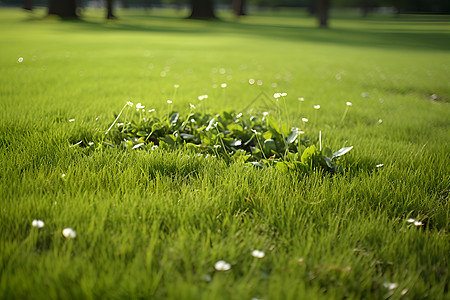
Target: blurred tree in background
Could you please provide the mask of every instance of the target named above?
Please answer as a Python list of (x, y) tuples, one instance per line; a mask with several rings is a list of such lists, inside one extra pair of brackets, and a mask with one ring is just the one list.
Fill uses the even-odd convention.
[(216, 18), (214, 11), (214, 9), (213, 0), (191, 0), (191, 10), (192, 8), (191, 14), (188, 18), (195, 19), (212, 19)]
[(215, 7), (222, 9), (231, 9), (236, 16), (246, 15), (248, 10), (259, 9), (277, 9), (283, 7), (297, 7), (305, 8), (309, 14), (317, 16), (319, 26), (324, 27), (328, 26), (329, 9), (334, 8), (359, 8), (363, 17), (366, 17), (370, 12), (384, 7), (386, 11), (391, 11), (397, 13), (419, 13), (450, 14), (450, 0), (46, 0), (0, 0), (0, 5), (19, 6), (27, 10), (32, 10), (34, 6), (48, 6), (48, 15), (57, 15), (65, 18), (69, 17), (74, 18), (78, 17), (77, 11), (77, 7), (87, 5), (89, 6), (106, 7), (106, 19), (115, 19), (116, 17), (113, 11), (114, 4), (120, 5), (124, 8), (133, 7), (143, 7), (147, 9), (153, 6), (169, 5), (174, 6), (178, 9), (185, 7), (190, 7), (191, 11), (189, 18), (196, 19), (212, 19), (216, 18)]
[(77, 1), (75, 0), (49, 0), (48, 3), (48, 15), (56, 15), (65, 18), (76, 18), (78, 17), (77, 12)]

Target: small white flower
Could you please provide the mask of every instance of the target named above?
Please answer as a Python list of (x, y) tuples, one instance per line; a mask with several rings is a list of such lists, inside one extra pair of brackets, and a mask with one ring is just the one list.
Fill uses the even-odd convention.
[(320, 105), (315, 105), (313, 106), (315, 110), (316, 108), (317, 110), (320, 109)]
[(42, 220), (33, 220), (32, 222), (32, 226), (38, 228), (42, 228), (46, 225), (45, 224)]
[(22, 63), (23, 61), (23, 57), (19, 57), (17, 61), (18, 63)]
[(180, 85), (179, 84), (175, 84), (174, 87), (175, 89), (176, 87), (176, 89), (180, 87)]
[(304, 131), (300, 131), (297, 133), (301, 134), (304, 134)]
[(141, 109), (146, 107), (140, 103), (137, 103), (136, 106), (137, 109)]
[(151, 147), (151, 151), (152, 149), (153, 151), (158, 149), (158, 145), (154, 145)]
[(263, 112), (263, 117), (265, 117), (270, 113), (267, 112)]
[(404, 289), (401, 291), (401, 295), (403, 296), (407, 294), (408, 293), (408, 289)]
[(119, 127), (124, 125), (124, 123), (117, 123), (116, 125)]
[(134, 104), (130, 101), (127, 101), (126, 105), (131, 106), (129, 107), (133, 107)]
[(199, 97), (198, 95), (198, 100), (202, 101), (203, 100), (208, 98), (208, 95), (200, 95)]
[(383, 282), (383, 286), (388, 289), (391, 290), (393, 290), (397, 288), (398, 286), (398, 284), (396, 283), (385, 282), (384, 284)]
[(172, 101), (171, 100), (167, 100), (168, 105), (169, 104), (172, 104)]
[(350, 102), (346, 102), (347, 107), (348, 106), (352, 106), (352, 103)]
[(280, 93), (280, 94), (282, 97), (286, 97), (287, 95), (287, 93), (283, 92), (284, 93)]
[(302, 122), (307, 122), (310, 121), (306, 118), (302, 118)]
[(406, 222), (410, 223), (414, 223), (415, 221), (415, 219), (410, 218), (406, 220), (408, 221)]
[(150, 113), (156, 111), (154, 110), (156, 109), (151, 109), (147, 111)]
[(88, 142), (89, 147), (90, 146), (94, 145), (94, 142)]
[(416, 226), (420, 226), (425, 225), (420, 221), (415, 221), (414, 224)]
[(217, 149), (222, 146), (219, 145), (215, 145), (213, 146), (216, 150)]
[(265, 254), (263, 251), (257, 250), (253, 250), (251, 254), (253, 257), (261, 259), (262, 258), (266, 255)]
[(67, 238), (69, 238), (74, 239), (76, 236), (77, 235), (75, 231), (71, 228), (65, 228), (62, 232), (63, 235)]
[(192, 104), (190, 104), (190, 106), (192, 109), (196, 109), (196, 107)]
[(252, 85), (256, 82), (255, 81), (254, 79), (249, 79), (249, 84)]
[(242, 113), (238, 113), (240, 114), (236, 115), (236, 118), (238, 118), (242, 117), (243, 114)]
[(382, 119), (379, 119), (378, 122), (379, 123), (381, 124), (383, 122)]
[(222, 83), (221, 86), (221, 88), (226, 88), (227, 86), (227, 84), (226, 83)]
[(70, 122), (74, 122), (76, 120), (74, 118), (72, 119), (67, 120)]
[(280, 93), (276, 93), (272, 96), (276, 99), (280, 98), (281, 94)]
[(258, 134), (258, 132), (256, 130), (252, 129), (251, 128), (251, 132), (255, 133), (253, 134)]
[(304, 102), (304, 98), (303, 97), (299, 97), (298, 100), (298, 101), (303, 102)]
[(62, 174), (61, 177), (64, 178), (65, 178), (66, 174)]
[(231, 269), (231, 265), (225, 261), (221, 260), (215, 263), (214, 268), (218, 271), (226, 271)]
[(258, 86), (262, 86), (263, 83), (262, 80), (258, 80), (257, 83)]
[(377, 168), (383, 167), (385, 165), (383, 164), (377, 164), (376, 167)]

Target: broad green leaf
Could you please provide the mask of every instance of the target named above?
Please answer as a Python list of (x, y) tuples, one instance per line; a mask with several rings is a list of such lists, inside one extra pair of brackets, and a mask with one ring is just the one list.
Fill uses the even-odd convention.
[(293, 129), (291, 133), (290, 133), (286, 139), (287, 140), (287, 144), (291, 144), (291, 143), (295, 142), (296, 138), (297, 140), (298, 133), (298, 129), (296, 128), (294, 129)]
[(330, 158), (332, 158), (333, 154), (331, 149), (327, 147), (325, 147), (322, 151), (323, 156)]
[(171, 117), (170, 115), (169, 123), (173, 125), (176, 124), (179, 118), (179, 113), (173, 112), (175, 113), (172, 113)]
[(313, 158), (316, 152), (316, 149), (314, 145), (305, 149), (303, 153), (302, 154), (301, 158), (301, 162), (309, 165)]
[(233, 147), (237, 147), (242, 145), (242, 141), (240, 140), (235, 140), (231, 141), (229, 145)]
[(272, 150), (274, 152), (276, 152), (276, 145), (274, 140), (272, 139), (268, 139), (264, 141), (264, 149), (267, 155), (268, 154), (272, 154)]
[(332, 158), (339, 157), (346, 154), (348, 152), (353, 149), (353, 146), (348, 146), (350, 147), (346, 147), (342, 148), (336, 152), (335, 151), (332, 155)]
[(237, 124), (231, 124), (227, 125), (228, 130), (229, 130), (233, 132), (240, 132), (244, 131), (243, 127), (241, 125)]
[(268, 131), (267, 131), (262, 134), (264, 135), (262, 135), (265, 140), (273, 138), (272, 132)]
[(195, 135), (183, 133), (180, 133), (180, 136), (185, 140), (191, 140), (196, 138)]

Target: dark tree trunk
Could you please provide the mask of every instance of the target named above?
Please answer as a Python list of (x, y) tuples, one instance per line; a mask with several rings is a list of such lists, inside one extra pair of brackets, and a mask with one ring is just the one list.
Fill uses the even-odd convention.
[(245, 10), (245, 0), (233, 0), (233, 11), (236, 16), (241, 16), (246, 15)]
[(25, 0), (24, 3), (23, 7), (22, 8), (26, 10), (33, 10), (33, 0)]
[(317, 15), (319, 23), (319, 27), (328, 27), (328, 15), (330, 3), (330, 0), (317, 0)]
[(63, 18), (76, 18), (78, 17), (77, 12), (77, 5), (76, 0), (49, 0), (48, 3), (48, 15), (57, 15)]
[(308, 12), (310, 16), (312, 16), (316, 15), (316, 5), (315, 0), (309, 0), (308, 5)]
[(191, 15), (188, 17), (191, 19), (212, 19), (216, 18), (214, 11), (213, 4), (213, 0), (191, 0), (192, 10)]
[(360, 0), (360, 4), (361, 14), (362, 17), (367, 17), (369, 9), (369, 5), (368, 0)]
[(107, 7), (107, 14), (106, 18), (109, 19), (116, 19), (116, 17), (113, 13), (113, 0), (108, 0), (106, 1)]

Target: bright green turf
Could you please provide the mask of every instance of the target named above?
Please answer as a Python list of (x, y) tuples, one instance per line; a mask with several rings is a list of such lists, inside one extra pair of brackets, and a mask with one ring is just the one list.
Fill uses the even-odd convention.
[[(138, 11), (118, 11), (119, 21), (105, 22), (101, 11), (87, 11), (82, 21), (43, 20), (44, 10), (30, 14), (14, 9), (0, 9), (0, 191), (0, 299), (249, 299), (253, 297), (265, 299), (383, 299), (393, 294), (391, 299), (448, 299), (450, 120), (450, 21), (444, 16), (376, 16), (363, 20), (350, 15), (334, 15), (329, 31), (315, 28), (315, 21), (301, 12), (260, 13), (238, 20), (222, 13), (222, 21), (210, 22), (183, 20), (184, 14), (155, 10), (148, 14)], [(315, 141), (321, 129), (324, 144), (334, 149), (351, 145), (355, 147), (343, 162), (349, 171), (343, 176), (301, 175), (268, 169), (260, 170), (195, 156), (187, 157), (185, 152), (156, 152), (107, 150), (86, 155), (81, 149), (68, 146), (83, 136), (101, 136), (126, 101), (140, 102), (162, 114), (170, 98), (178, 111), (187, 111), (191, 102), (206, 111), (240, 110), (261, 93), (287, 92), (290, 119)], [(229, 272), (214, 271), (215, 262), (222, 259), (233, 264)], [(253, 112), (273, 111), (275, 105), (256, 101)], [(66, 227), (73, 227), (79, 236), (67, 241), (60, 232)], [(254, 248), (267, 254), (261, 261), (249, 255)], [(46, 226), (40, 230), (31, 226), (32, 219), (42, 219)], [(347, 100), (353, 103), (344, 122), (340, 122)], [(406, 222), (409, 217), (421, 220), (425, 225), (419, 228)], [(248, 84), (250, 78), (264, 81), (262, 86)], [(383, 283), (398, 283), (397, 289), (388, 290)], [(208, 93), (209, 98), (200, 103), (196, 96)], [(306, 127), (301, 127), (300, 117), (310, 118)], [(175, 98), (173, 84), (181, 84)], [(429, 99), (435, 93), (442, 102)], [(159, 76), (166, 68), (166, 77)]]

